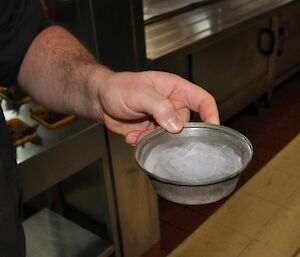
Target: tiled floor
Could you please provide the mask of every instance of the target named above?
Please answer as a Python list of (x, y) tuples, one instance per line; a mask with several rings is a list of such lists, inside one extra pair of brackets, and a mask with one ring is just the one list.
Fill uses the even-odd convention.
[[(243, 174), (240, 179), (237, 189), (241, 187), (248, 180), (297, 135), (300, 131), (300, 73), (295, 77), (276, 89), (272, 99), (270, 108), (259, 108), (257, 113), (253, 114), (246, 110), (238, 114), (224, 124), (239, 131), (247, 136), (254, 146), (254, 155), (252, 161)], [(145, 257), (163, 257), (168, 255), (171, 251), (194, 231), (224, 203), (228, 198), (217, 203), (199, 206), (185, 206), (172, 203), (159, 197), (159, 204), (161, 231), (161, 240), (142, 256)], [(257, 249), (261, 249), (261, 253), (268, 250), (258, 242), (247, 246)], [(249, 228), (249, 233), (256, 233), (257, 226)], [(216, 225), (215, 229), (223, 233)], [(277, 200), (283, 201), (278, 195)], [(255, 224), (257, 225), (261, 224), (259, 220)], [(253, 205), (260, 204), (257, 202), (253, 202)]]

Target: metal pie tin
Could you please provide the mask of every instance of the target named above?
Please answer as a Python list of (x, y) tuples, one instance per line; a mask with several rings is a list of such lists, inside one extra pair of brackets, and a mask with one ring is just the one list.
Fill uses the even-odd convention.
[[(135, 157), (136, 161), (143, 171), (148, 175), (155, 190), (159, 195), (173, 202), (192, 205), (201, 204), (205, 204), (215, 202), (227, 196), (233, 191), (236, 186), (240, 176), (252, 159), (253, 152), (253, 148), (249, 140), (243, 135), (237, 131), (228, 127), (200, 122), (190, 122), (185, 124), (184, 128), (180, 133), (174, 134), (170, 133), (163, 129), (159, 129), (144, 137), (137, 145), (135, 151)], [(151, 152), (155, 147), (160, 146), (167, 148), (177, 147), (191, 141), (204, 143), (213, 147), (219, 145), (224, 145), (232, 149), (236, 155), (241, 159), (241, 167), (227, 175), (195, 181), (192, 181), (187, 178), (177, 179), (166, 177), (144, 166)], [(160, 159), (165, 155), (162, 151)]]

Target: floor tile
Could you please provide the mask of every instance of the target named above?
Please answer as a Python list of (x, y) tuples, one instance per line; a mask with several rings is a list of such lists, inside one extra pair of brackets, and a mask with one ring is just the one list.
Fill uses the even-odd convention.
[(283, 256), (294, 256), (295, 252), (297, 252), (300, 246), (300, 203), (298, 198), (297, 204), (288, 208), (281, 208), (264, 227), (258, 234), (256, 237), (256, 240), (264, 244), (268, 247), (278, 251), (284, 254)]
[(260, 257), (258, 256), (265, 257), (283, 257), (284, 255), (278, 251), (266, 246), (266, 245), (256, 241), (253, 241), (247, 246), (239, 256), (240, 257)]
[(183, 209), (184, 209), (184, 206), (176, 203), (171, 202), (159, 196), (158, 198), (159, 208), (159, 215), (161, 220), (163, 221), (167, 221)]
[(174, 257), (197, 257), (201, 256), (210, 257), (238, 257), (239, 255), (251, 240), (247, 237), (237, 232), (224, 227), (218, 224), (211, 222), (206, 222), (186, 240), (178, 247), (172, 253)]
[(177, 228), (171, 225), (167, 224), (166, 224), (161, 227), (161, 245), (162, 251), (163, 249), (165, 253), (169, 253), (173, 250), (174, 250), (176, 246), (180, 244), (182, 241), (188, 237), (190, 233), (188, 233)]
[(266, 201), (250, 195), (240, 190), (236, 194), (221, 207), (210, 219), (217, 223), (221, 224), (226, 227), (232, 230), (237, 231), (252, 238), (261, 228), (272, 216), (279, 207)]
[(280, 158), (276, 158), (271, 162), (266, 165), (272, 167), (273, 167), (282, 171), (282, 172), (286, 172), (297, 177), (300, 177), (300, 133), (289, 145), (289, 147), (285, 148), (280, 154)]
[(265, 200), (278, 205), (282, 205), (296, 190), (298, 188), (300, 188), (300, 176), (299, 178), (292, 176), (288, 173), (283, 170), (273, 167), (269, 166), (265, 166), (262, 170), (246, 183), (241, 189), (241, 190)]
[[(290, 197), (282, 206), (282, 208), (288, 209), (292, 209), (293, 211), (298, 212), (300, 218), (300, 185), (297, 189)], [(300, 230), (300, 227), (299, 228)]]
[(205, 220), (205, 217), (202, 217), (196, 212), (187, 208), (185, 208), (176, 214), (176, 215), (171, 218), (170, 218), (168, 222), (172, 225), (186, 232), (191, 233), (196, 229), (197, 229), (200, 224)]
[(165, 254), (161, 248), (161, 244), (160, 241), (154, 245), (150, 250), (140, 257), (161, 257), (165, 256)]

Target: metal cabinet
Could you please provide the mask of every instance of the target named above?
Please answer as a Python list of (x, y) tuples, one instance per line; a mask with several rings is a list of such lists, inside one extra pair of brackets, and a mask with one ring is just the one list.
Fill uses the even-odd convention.
[[(268, 34), (264, 34), (269, 25), (269, 19), (262, 19), (255, 22), (249, 27), (235, 34), (216, 42), (211, 45), (200, 50), (192, 55), (192, 80), (197, 84), (201, 86), (211, 93), (215, 97), (220, 110), (221, 119), (224, 120), (231, 116), (239, 110), (244, 107), (264, 93), (267, 89), (266, 84), (266, 75), (268, 71), (267, 65), (268, 61), (267, 53), (261, 53), (267, 50), (269, 43), (264, 43), (268, 46), (261, 46), (263, 40), (268, 41)], [(259, 49), (263, 47), (266, 49)]]
[(222, 121), (227, 119), (255, 100), (265, 93), (271, 93), (273, 87), (300, 70), (300, 22), (299, 18), (300, 12), (300, 1), (284, 1), (280, 0), (256, 1), (240, 0), (242, 1), (220, 1), (205, 7), (196, 9), (156, 23), (147, 25), (145, 29), (147, 57), (150, 61), (150, 68), (173, 72), (191, 80), (206, 89), (216, 98), (220, 111)]
[(176, 74), (185, 78), (186, 79), (191, 80), (190, 67), (190, 56), (185, 57), (172, 59), (166, 62), (160, 63), (151, 63), (150, 67), (152, 70), (156, 70), (170, 72)]
[(276, 62), (275, 75), (274, 73), (276, 83), (279, 83), (294, 73), (300, 70), (300, 11), (300, 5), (299, 1), (294, 1), (293, 3), (287, 6), (280, 9), (276, 14), (274, 23), (274, 31), (277, 35), (277, 46), (275, 54), (277, 55)]

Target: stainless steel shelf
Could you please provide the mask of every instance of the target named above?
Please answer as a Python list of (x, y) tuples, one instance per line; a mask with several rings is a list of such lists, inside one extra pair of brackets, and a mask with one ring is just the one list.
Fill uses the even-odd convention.
[(26, 256), (31, 257), (83, 257), (81, 256), (90, 257), (106, 257), (110, 256), (114, 253), (114, 249), (113, 245), (107, 242), (96, 235), (72, 222), (60, 215), (48, 209), (44, 209), (24, 222), (24, 228), (26, 239)]
[(103, 125), (88, 120), (76, 118), (71, 122), (56, 129), (49, 129), (38, 123), (30, 117), (30, 113), (29, 109), (37, 104), (34, 102), (22, 105), (18, 109), (8, 106), (7, 101), (2, 101), (2, 106), (6, 120), (13, 118), (19, 118), (31, 126), (37, 126), (37, 132), (39, 136), (39, 140), (25, 143), (24, 146), (18, 146), (16, 149), (16, 156), (19, 169), (19, 175), (23, 187), (24, 199), (25, 201), (48, 189), (52, 186), (101, 158), (105, 153), (106, 149)]
[(4, 99), (1, 104), (6, 120), (14, 118), (18, 118), (31, 126), (37, 126), (37, 132), (40, 138), (36, 141), (28, 142), (21, 146), (16, 147), (16, 154), (19, 176), (23, 192), (23, 200), (25, 202), (45, 191), (88, 166), (94, 163), (100, 163), (99, 171), (102, 169), (105, 179), (104, 185), (107, 199), (107, 203), (103, 208), (107, 209), (108, 217), (109, 237), (113, 244), (103, 240), (95, 235), (49, 210), (44, 210), (33, 216), (24, 222), (27, 244), (29, 246), (27, 256), (33, 257), (38, 256), (56, 257), (61, 256), (65, 257), (70, 256), (91, 256), (106, 257), (112, 254), (119, 257), (119, 246), (116, 228), (116, 218), (114, 208), (114, 198), (110, 186), (110, 173), (107, 162), (107, 152), (104, 125), (88, 120), (77, 118), (55, 129), (48, 129), (30, 117), (30, 108), (37, 105), (34, 101), (17, 107), (10, 106)]
[(44, 152), (60, 144), (64, 141), (66, 141), (84, 131), (89, 129), (94, 126), (95, 126), (95, 122), (87, 120), (77, 118), (73, 121), (56, 129), (49, 129), (40, 124), (36, 121), (30, 117), (30, 108), (37, 105), (35, 102), (24, 104), (19, 107), (15, 107), (9, 106), (7, 102), (3, 100), (2, 103), (2, 107), (6, 120), (13, 118), (18, 118), (22, 120), (26, 123), (31, 126), (37, 126), (37, 132), (40, 138), (37, 142), (29, 142), (21, 146), (16, 148), (17, 162), (20, 165), (25, 162), (28, 161), (35, 156)]

